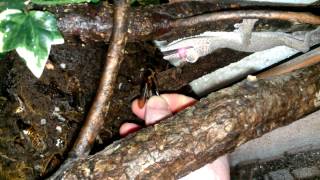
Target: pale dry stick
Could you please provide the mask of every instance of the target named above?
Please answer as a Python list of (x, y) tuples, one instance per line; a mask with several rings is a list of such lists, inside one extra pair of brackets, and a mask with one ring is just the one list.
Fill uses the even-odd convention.
[(187, 18), (174, 20), (170, 22), (170, 27), (173, 28), (183, 27), (185, 28), (194, 26), (203, 23), (208, 23), (222, 20), (241, 19), (272, 19), (283, 20), (293, 22), (305, 23), (309, 24), (318, 25), (320, 24), (320, 16), (317, 16), (310, 13), (304, 12), (296, 12), (280, 11), (258, 10), (241, 10), (237, 11), (229, 11), (212, 13), (195, 16)]

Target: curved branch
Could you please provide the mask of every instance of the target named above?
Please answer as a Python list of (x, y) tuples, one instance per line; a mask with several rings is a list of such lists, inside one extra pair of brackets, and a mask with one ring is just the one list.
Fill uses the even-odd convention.
[(110, 104), (110, 100), (113, 94), (113, 91), (120, 65), (123, 59), (125, 46), (127, 37), (127, 22), (128, 20), (126, 16), (129, 8), (129, 4), (128, 0), (120, 0), (115, 2), (116, 6), (114, 16), (114, 20), (115, 24), (113, 27), (113, 31), (111, 39), (111, 43), (109, 46), (108, 53), (106, 57), (105, 62), (104, 68), (102, 73), (98, 90), (96, 96), (90, 109), (85, 122), (82, 128), (73, 148), (70, 153), (78, 157), (84, 156), (88, 155), (90, 151), (95, 139), (97, 135), (104, 123), (104, 119), (108, 111)]
[(116, 4), (114, 14), (114, 24), (111, 39), (111, 43), (109, 47), (104, 66), (103, 71), (101, 75), (99, 87), (97, 93), (83, 126), (73, 147), (69, 153), (69, 157), (65, 161), (60, 167), (49, 179), (60, 179), (61, 173), (65, 171), (69, 167), (76, 161), (89, 155), (90, 151), (95, 140), (100, 130), (104, 123), (104, 120), (108, 112), (110, 104), (110, 100), (113, 94), (114, 85), (115, 85), (119, 69), (124, 57), (124, 50), (126, 43), (127, 39), (128, 21), (127, 15), (129, 8), (129, 0), (119, 0), (114, 3)]
[(306, 12), (295, 12), (277, 11), (255, 10), (240, 10), (238, 11), (231, 11), (221, 12), (206, 14), (188, 18), (183, 19), (179, 19), (172, 21), (170, 26), (173, 28), (182, 27), (186, 28), (191, 27), (197, 25), (201, 23), (209, 23), (217, 21), (226, 20), (232, 20), (236, 19), (237, 20), (249, 18), (248, 19), (252, 18), (255, 19), (266, 19), (283, 20), (293, 22), (305, 23), (309, 24), (318, 25), (320, 24), (320, 17)]
[(73, 147), (69, 153), (69, 157), (62, 165), (49, 179), (60, 179), (61, 173), (70, 166), (77, 160), (81, 158), (85, 157), (89, 154), (96, 137), (104, 123), (104, 119), (109, 110), (110, 100), (113, 94), (113, 91), (120, 65), (123, 60), (125, 46), (127, 38), (127, 34), (128, 18), (126, 17), (129, 7), (129, 0), (119, 0), (115, 2), (114, 23), (112, 35), (107, 55), (105, 59), (105, 63), (101, 77), (99, 87), (96, 96), (87, 116), (85, 122)]

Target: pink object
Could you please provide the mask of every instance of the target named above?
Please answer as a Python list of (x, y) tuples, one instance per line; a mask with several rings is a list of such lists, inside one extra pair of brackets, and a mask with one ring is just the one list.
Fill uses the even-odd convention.
[(179, 48), (177, 52), (178, 54), (181, 59), (185, 59), (187, 56), (187, 49), (189, 48), (181, 48), (180, 50)]

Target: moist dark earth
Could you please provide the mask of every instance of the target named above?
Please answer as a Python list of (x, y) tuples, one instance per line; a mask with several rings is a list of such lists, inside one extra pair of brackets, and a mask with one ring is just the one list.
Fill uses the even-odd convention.
[[(40, 79), (35, 78), (27, 68), (21, 59), (14, 53), (9, 54), (5, 59), (0, 62), (1, 79), (0, 116), (0, 159), (0, 179), (38, 179), (52, 172), (61, 162), (72, 145), (85, 118), (86, 113), (89, 109), (99, 82), (99, 76), (106, 56), (107, 45), (98, 43), (84, 44), (76, 40), (53, 48), (44, 72)], [(110, 111), (106, 119), (106, 125), (97, 139), (96, 151), (118, 138), (118, 128), (125, 121), (138, 119), (130, 111), (130, 102), (139, 95), (139, 89), (132, 91), (133, 86), (140, 87), (140, 69), (152, 65), (156, 72), (165, 70), (168, 66), (164, 61), (154, 58), (156, 52), (152, 45), (135, 43), (137, 44), (127, 44), (125, 60), (122, 65), (117, 81)]]
[[(54, 171), (65, 158), (75, 139), (89, 109), (99, 82), (99, 78), (108, 46), (103, 43), (84, 43), (76, 39), (67, 41), (64, 45), (54, 46), (52, 50), (44, 72), (40, 79), (35, 78), (15, 52), (8, 54), (0, 63), (0, 174), (0, 179), (42, 179)], [(127, 43), (125, 54), (125, 59), (122, 64), (115, 89), (110, 110), (105, 120), (105, 125), (97, 138), (93, 152), (100, 150), (115, 140), (120, 138), (118, 134), (118, 129), (123, 122), (128, 121), (142, 123), (139, 119), (131, 113), (130, 102), (140, 95), (139, 89), (142, 82), (140, 75), (143, 68), (152, 68), (156, 72), (159, 83), (159, 92), (175, 92), (190, 93), (183, 87), (190, 81), (209, 72), (214, 69), (227, 65), (231, 61), (225, 61), (225, 58), (238, 60), (249, 54), (223, 49), (210, 56), (215, 58), (215, 64), (209, 57), (205, 60), (193, 65), (187, 65), (180, 69), (174, 68), (162, 59), (161, 53), (157, 50), (151, 42)], [(319, 165), (319, 153), (316, 158)], [(235, 169), (235, 174), (241, 170)]]
[[(301, 152), (290, 153), (286, 153), (279, 157), (274, 158), (269, 160), (259, 161), (247, 163), (242, 163), (238, 165), (232, 169), (232, 179), (237, 180), (247, 180), (252, 179), (261, 180), (272, 179), (270, 180), (279, 179), (291, 179), (320, 180), (320, 170), (319, 172), (320, 164), (320, 149), (316, 149), (318, 150), (313, 150)], [(304, 169), (304, 177), (299, 177), (296, 172), (300, 169), (300, 170)], [(306, 169), (318, 169), (313, 173), (308, 173)], [(288, 172), (286, 173), (279, 173), (280, 172)], [(278, 173), (279, 175), (274, 175)]]

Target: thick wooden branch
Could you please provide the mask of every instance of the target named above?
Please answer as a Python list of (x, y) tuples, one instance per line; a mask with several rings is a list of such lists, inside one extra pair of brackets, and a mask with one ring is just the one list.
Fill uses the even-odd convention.
[(248, 140), (258, 137), (276, 128), (294, 121), (320, 108), (320, 65), (315, 65), (308, 68), (269, 79), (253, 81), (245, 80), (233, 86), (211, 94), (206, 98), (201, 99), (197, 104), (158, 124), (144, 129), (121, 140), (114, 143), (102, 151), (88, 158), (78, 161), (60, 176), (66, 179), (171, 179), (181, 177), (224, 154), (231, 151)]
[[(129, 41), (137, 41), (154, 39), (159, 36), (168, 32), (167, 25), (169, 19), (182, 18), (213, 11), (228, 7), (227, 5), (198, 2), (190, 2), (186, 3), (182, 2), (182, 3), (160, 5), (156, 6), (151, 6), (139, 8), (133, 8), (127, 15), (130, 20), (128, 38)], [(79, 36), (82, 41), (103, 41), (108, 42), (112, 31), (113, 23), (113, 7), (107, 3), (96, 5), (89, 4), (57, 7), (53, 7), (48, 10), (52, 12), (58, 17), (58, 27), (65, 37), (72, 36)]]
[[(180, 36), (186, 36), (205, 31), (209, 29), (212, 31), (217, 30), (232, 30), (234, 23), (239, 22), (244, 18), (256, 18), (270, 20), (280, 20), (293, 23), (287, 28), (294, 26), (294, 23), (303, 23), (316, 25), (320, 24), (320, 20), (319, 16), (304, 12), (273, 11), (267, 10), (252, 10), (232, 11), (235, 7), (239, 8), (242, 6), (232, 3), (219, 3), (197, 2), (183, 2), (171, 4), (161, 5), (142, 8), (136, 8), (128, 13), (129, 22), (128, 33), (128, 41), (137, 41), (174, 38), (175, 39)], [(72, 6), (64, 8), (59, 7), (55, 9), (50, 9), (58, 16), (58, 26), (65, 37), (72, 36), (79, 36), (84, 41), (92, 40), (109, 42), (111, 35), (113, 24), (112, 14), (114, 9), (108, 4), (95, 6), (92, 5)], [(213, 13), (208, 12), (220, 11)]]

